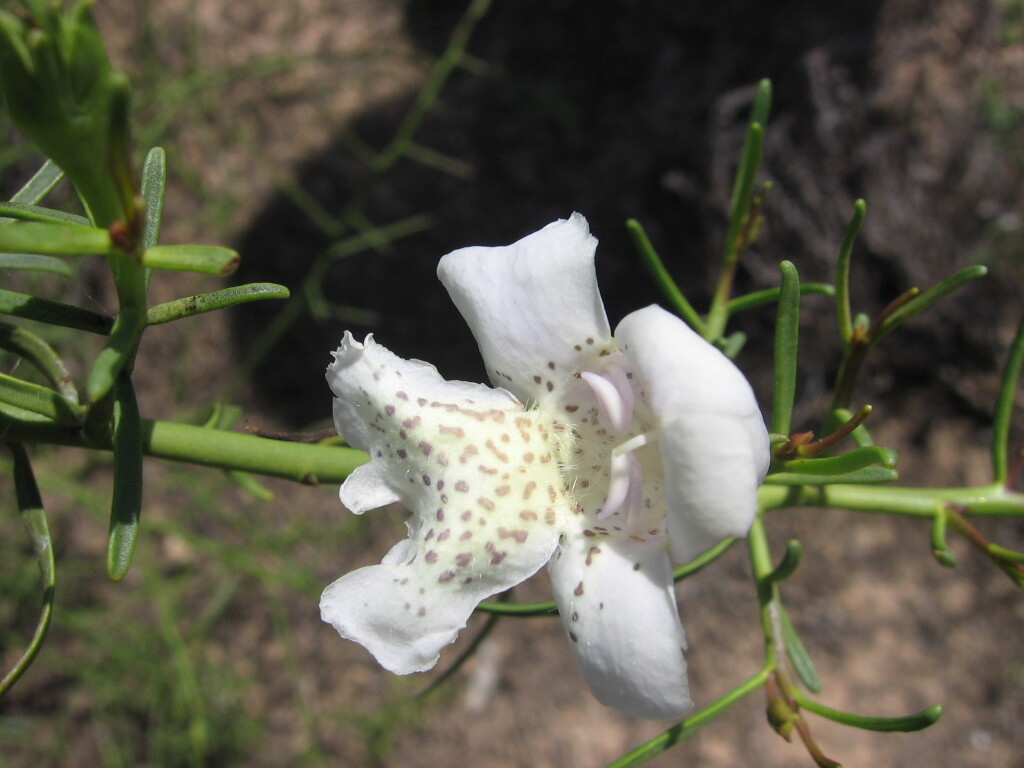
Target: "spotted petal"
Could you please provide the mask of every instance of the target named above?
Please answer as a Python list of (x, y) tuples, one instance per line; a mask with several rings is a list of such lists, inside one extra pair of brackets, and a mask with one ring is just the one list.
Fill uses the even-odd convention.
[(558, 460), (552, 453), (551, 420), (539, 411), (527, 411), (509, 393), (480, 385), (445, 381), (430, 364), (400, 359), (368, 337), (361, 345), (347, 333), (327, 374), (336, 397), (335, 414), (339, 433), (371, 455), (370, 463), (351, 475), (341, 489), (342, 500), (361, 511), (379, 502), (401, 501), (411, 512), (407, 539), (393, 547), (381, 564), (353, 571), (326, 588), (321, 601), (321, 615), (344, 637), (363, 644), (388, 670), (402, 674), (430, 669), (444, 646), (453, 641), (478, 601), (517, 584), (537, 571), (549, 558), (556, 545), (569, 505), (558, 477)]
[(664, 466), (668, 530), (674, 559), (682, 563), (692, 559), (723, 537), (746, 535), (756, 512), (756, 492), (767, 471), (770, 458), (768, 434), (753, 393), (741, 371), (726, 357), (677, 318), (659, 307), (651, 306), (626, 315), (617, 328), (614, 336), (640, 376), (646, 398), (655, 417)]
[(580, 535), (568, 537), (548, 566), (562, 621), (572, 649), (588, 685), (601, 702), (638, 717), (654, 719), (679, 719), (692, 707), (683, 654), (687, 644), (676, 606), (669, 558), (663, 542), (640, 542), (627, 537), (594, 539)]
[(511, 391), (523, 402), (542, 401), (556, 397), (560, 384), (591, 365), (593, 360), (608, 349), (612, 337), (597, 284), (594, 263), (596, 243), (583, 216), (575, 212), (569, 219), (557, 221), (505, 248), (471, 247), (457, 250), (442, 258), (437, 273), (474, 334), (492, 382)]

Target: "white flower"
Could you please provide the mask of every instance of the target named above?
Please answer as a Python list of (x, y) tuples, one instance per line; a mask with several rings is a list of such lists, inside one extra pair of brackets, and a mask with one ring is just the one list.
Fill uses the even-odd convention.
[(380, 564), (355, 570), (327, 587), (321, 601), (322, 617), (344, 637), (364, 645), (384, 667), (400, 675), (430, 669), (482, 599), (518, 584), (547, 564), (562, 623), (584, 676), (599, 701), (634, 715), (655, 719), (681, 718), (691, 707), (683, 652), (687, 646), (674, 595), (671, 562), (686, 563), (725, 536), (745, 536), (755, 515), (757, 490), (770, 462), (768, 436), (749, 383), (729, 360), (670, 313), (652, 305), (625, 316), (612, 336), (597, 286), (594, 265), (595, 242), (582, 215), (575, 214), (504, 248), (462, 248), (442, 258), (437, 273), (475, 335), (494, 387), (444, 380), (429, 363), (400, 359), (369, 337), (361, 345), (347, 332), (328, 371), (338, 432), (371, 457), (341, 486), (341, 502), (357, 514), (398, 501), (410, 510), (408, 538), (393, 547)]

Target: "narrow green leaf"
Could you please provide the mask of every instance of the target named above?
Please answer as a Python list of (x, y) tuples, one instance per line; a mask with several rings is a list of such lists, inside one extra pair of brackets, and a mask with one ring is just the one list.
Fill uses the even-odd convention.
[(694, 559), (687, 563), (676, 567), (673, 571), (673, 579), (677, 582), (695, 574), (708, 565), (716, 560), (722, 555), (735, 543), (736, 539), (727, 537)]
[(146, 248), (142, 256), (142, 263), (146, 268), (179, 271), (185, 271), (224, 276), (231, 273), (238, 267), (239, 255), (231, 249), (218, 246), (186, 245), (160, 245)]
[(899, 476), (897, 471), (881, 467), (866, 467), (862, 469), (847, 473), (832, 475), (822, 475), (806, 473), (780, 472), (770, 474), (765, 480), (765, 484), (786, 485), (808, 485), (817, 486), (835, 484), (872, 484), (890, 482), (897, 480)]
[(22, 445), (9, 442), (8, 447), (12, 453), (15, 491), (20, 512), (38, 562), (43, 587), (42, 608), (36, 628), (26, 650), (0, 682), (0, 699), (31, 665), (41, 648), (51, 621), (56, 579), (55, 560), (45, 510), (26, 451)]
[(1021, 367), (1024, 362), (1024, 316), (1022, 316), (1003, 371), (993, 419), (993, 431), (990, 451), (994, 483), (1005, 484), (1008, 477), (1008, 446), (1010, 427)]
[(207, 312), (221, 309), (246, 302), (267, 299), (287, 299), (291, 293), (284, 286), (268, 283), (252, 283), (232, 287), (208, 293), (191, 296), (156, 305), (150, 308), (147, 315), (147, 324), (152, 325), (161, 324)]
[(884, 717), (866, 717), (836, 710), (825, 706), (797, 691), (795, 697), (801, 708), (844, 725), (870, 731), (881, 732), (911, 732), (925, 729), (939, 720), (943, 711), (942, 705), (934, 705), (910, 716), (888, 718)]
[[(730, 316), (745, 311), (763, 306), (777, 303), (781, 292), (781, 288), (771, 288), (731, 299), (728, 304), (728, 312)], [(800, 296), (817, 295), (834, 296), (835, 288), (829, 283), (808, 283), (800, 285)]]
[(1009, 549), (996, 544), (989, 544), (987, 549), (990, 554), (996, 557), (1011, 563), (1024, 564), (1024, 553)]
[(806, 649), (795, 629), (786, 610), (780, 604), (779, 612), (786, 652), (797, 676), (803, 685), (810, 691), (814, 693), (819, 693), (822, 688), (820, 678)]
[(835, 289), (837, 316), (840, 336), (844, 343), (849, 342), (852, 336), (853, 328), (849, 290), (849, 268), (853, 245), (866, 213), (866, 202), (859, 198), (854, 204), (854, 214), (847, 228), (840, 248), (836, 266)]
[(957, 564), (957, 559), (947, 542), (946, 532), (948, 520), (944, 505), (938, 505), (933, 517), (931, 535), (932, 552), (937, 561), (945, 567), (954, 568)]
[(157, 245), (162, 218), (166, 183), (166, 152), (160, 147), (155, 147), (150, 150), (145, 159), (143, 168), (141, 189), (144, 200), (142, 245), (143, 249), (151, 248)]
[(701, 728), (723, 714), (739, 701), (764, 686), (768, 676), (769, 669), (763, 669), (707, 706), (688, 715), (685, 720), (671, 727), (630, 752), (609, 764), (605, 768), (634, 768), (652, 759), (678, 743), (690, 737)]
[(780, 582), (790, 578), (798, 567), (802, 559), (803, 550), (800, 542), (796, 539), (792, 539), (787, 542), (786, 551), (778, 565), (765, 577), (765, 580), (771, 582)]
[(877, 333), (872, 341), (876, 342), (918, 313), (931, 306), (950, 293), (966, 284), (987, 274), (987, 268), (979, 265), (966, 268), (960, 271), (910, 300), (896, 310), (883, 321)]
[(660, 257), (654, 248), (641, 224), (635, 219), (629, 219), (626, 223), (626, 227), (649, 272), (670, 303), (675, 312), (687, 322), (697, 333), (702, 333), (704, 326), (703, 320), (686, 298), (669, 273)]
[(742, 350), (746, 343), (747, 339), (747, 335), (741, 331), (736, 331), (720, 340), (722, 353), (731, 359), (735, 359)]
[(772, 99), (772, 88), (770, 79), (761, 79), (757, 85), (749, 119), (750, 123), (755, 123), (766, 127), (769, 118)]
[(823, 475), (836, 475), (855, 471), (874, 464), (878, 464), (888, 469), (895, 468), (898, 457), (897, 451), (879, 446), (868, 446), (854, 449), (840, 456), (808, 459), (794, 459), (784, 463), (783, 470), (787, 472)]
[(54, 255), (105, 254), (111, 249), (110, 234), (104, 229), (69, 224), (30, 222), (18, 222), (11, 225), (0, 227), (0, 252)]
[(119, 582), (126, 574), (130, 566), (137, 539), (142, 500), (142, 464), (143, 450), (141, 424), (135, 393), (129, 376), (124, 373), (118, 376), (114, 387), (113, 434), (114, 476), (107, 559), (107, 568), (109, 579)]
[(87, 394), (90, 401), (94, 403), (102, 399), (111, 391), (117, 378), (135, 351), (138, 338), (144, 326), (144, 317), (137, 310), (126, 308), (115, 319), (106, 345), (95, 358), (87, 379)]
[(73, 306), (36, 297), (31, 295), (0, 289), (0, 313), (43, 323), (85, 331), (101, 335), (108, 335), (114, 321), (109, 317)]
[(64, 173), (52, 160), (48, 159), (25, 185), (11, 198), (11, 202), (23, 204), (34, 205), (42, 201), (63, 177)]
[(484, 600), (479, 603), (475, 610), (486, 613), (518, 616), (522, 617), (545, 616), (552, 616), (557, 615), (557, 607), (554, 601), (549, 601), (534, 603), (509, 603), (493, 600)]
[(260, 482), (250, 473), (237, 470), (228, 470), (224, 473), (232, 482), (255, 499), (259, 501), (266, 502), (273, 500), (274, 496), (273, 492)]
[(66, 399), (50, 388), (31, 383), (0, 372), (0, 398), (3, 402), (43, 416), (59, 424), (71, 426), (80, 425), (84, 414), (84, 408)]
[(774, 356), (774, 380), (771, 431), (787, 435), (790, 431), (796, 384), (800, 300), (799, 277), (795, 266), (790, 261), (784, 261), (780, 264), (781, 282), (776, 321)]
[(16, 220), (46, 223), (66, 223), (81, 226), (91, 227), (91, 222), (85, 217), (58, 210), (28, 204), (13, 202), (0, 203), (0, 215), (2, 223), (11, 224)]
[(72, 277), (73, 271), (70, 266), (63, 260), (49, 256), (22, 254), (0, 253), (0, 269), (13, 270), (40, 271), (58, 274), (64, 277)]
[[(742, 153), (733, 188), (730, 206), (729, 224), (726, 240), (726, 255), (735, 253), (741, 231), (749, 210), (756, 176), (759, 169), (763, 144), (765, 123), (754, 119), (753, 114), (748, 128)], [(754, 111), (757, 111), (759, 102), (755, 97)], [(770, 104), (770, 86), (768, 86), (768, 104)], [(758, 94), (763, 93), (759, 86)]]
[(6, 323), (0, 322), (0, 347), (32, 363), (49, 381), (54, 388), (67, 400), (75, 404), (79, 403), (78, 394), (70, 375), (62, 360), (53, 348), (42, 339), (24, 328)]

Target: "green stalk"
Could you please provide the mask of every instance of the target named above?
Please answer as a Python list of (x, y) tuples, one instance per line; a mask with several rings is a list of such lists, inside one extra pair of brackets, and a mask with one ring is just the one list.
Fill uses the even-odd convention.
[(1003, 373), (995, 410), (991, 448), (991, 458), (994, 483), (1004, 484), (1008, 476), (1008, 444), (1011, 419), (1021, 365), (1024, 360), (1024, 317), (1021, 318)]
[[(366, 453), (350, 448), (274, 440), (253, 435), (143, 418), (140, 424), (143, 455), (224, 469), (245, 471), (307, 483), (341, 483), (356, 468), (367, 461)], [(81, 429), (65, 427), (51, 423), (31, 423), (0, 414), (0, 427), (7, 440), (31, 443), (45, 443), (111, 451), (109, 436), (90, 442)]]
[(694, 713), (681, 722), (610, 764), (606, 768), (632, 768), (652, 759), (688, 737), (724, 713), (736, 703), (760, 688), (766, 683), (770, 669), (765, 667), (748, 679), (719, 698), (711, 704)]

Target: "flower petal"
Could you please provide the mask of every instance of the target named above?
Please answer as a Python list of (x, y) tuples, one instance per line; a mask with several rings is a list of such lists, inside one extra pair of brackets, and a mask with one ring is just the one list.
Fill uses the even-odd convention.
[(570, 644), (586, 681), (600, 702), (635, 716), (660, 720), (681, 718), (691, 707), (684, 655), (686, 642), (675, 601), (671, 569), (664, 542), (639, 542), (627, 537), (594, 539), (579, 535), (568, 538), (548, 564), (554, 593)]
[(408, 538), (391, 549), (380, 565), (367, 567), (346, 575), (327, 588), (321, 602), (321, 614), (344, 637), (362, 643), (389, 670), (401, 674), (430, 669), (444, 646), (452, 641), (479, 600), (515, 585), (536, 572), (551, 556), (571, 506), (559, 479), (553, 421), (541, 411), (527, 411), (509, 393), (480, 385), (445, 381), (431, 365), (399, 358), (369, 338), (361, 345), (347, 333), (327, 374), (335, 396), (335, 421), (343, 437), (369, 453), (372, 461), (351, 474), (340, 490), (343, 503), (357, 513), (397, 500), (411, 510)]
[(389, 552), (382, 564), (362, 568), (347, 574), (327, 587), (320, 600), (321, 619), (333, 625), (342, 637), (359, 643), (369, 650), (383, 667), (396, 674), (406, 674), (428, 670), (435, 665), (443, 648), (454, 641), (479, 601), (507, 589), (532, 575), (548, 560), (558, 541), (557, 532), (530, 531), (530, 539), (523, 544), (508, 538), (502, 541), (494, 528), (491, 532), (491, 550), (484, 550), (485, 560), (458, 539), (466, 532), (473, 532), (482, 540), (483, 533), (466, 525), (460, 534), (453, 525), (448, 542), (435, 543), (434, 548), (424, 551), (422, 528), (410, 527), (410, 538), (400, 543)]
[(569, 219), (557, 221), (505, 248), (472, 247), (456, 250), (442, 258), (437, 273), (475, 336), (492, 382), (511, 391), (523, 402), (548, 400), (562, 382), (580, 372), (610, 346), (611, 334), (596, 280), (594, 257), (597, 240), (591, 235), (585, 218), (576, 212)]
[(768, 434), (753, 393), (743, 374), (729, 359), (688, 327), (680, 319), (658, 307), (651, 306), (627, 315), (616, 329), (616, 340), (639, 374), (645, 396), (657, 423), (665, 474), (668, 526), (673, 557), (680, 562), (688, 561), (725, 536), (745, 536), (756, 512), (756, 492), (768, 469), (770, 454)]

